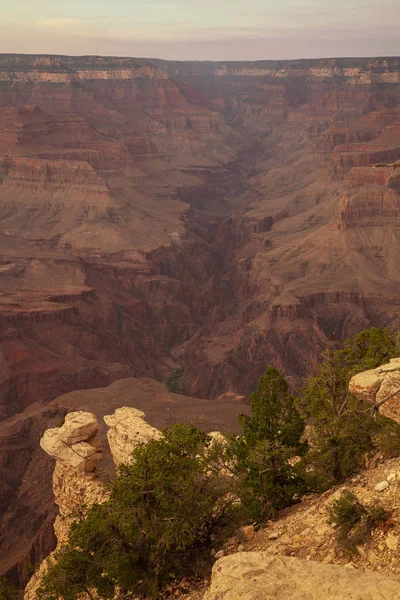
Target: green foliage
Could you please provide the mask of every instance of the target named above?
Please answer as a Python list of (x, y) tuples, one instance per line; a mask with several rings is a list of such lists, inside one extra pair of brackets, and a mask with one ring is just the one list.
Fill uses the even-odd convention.
[(24, 574), (26, 578), (31, 578), (35, 572), (35, 567), (32, 563), (28, 563), (24, 565)]
[(400, 456), (400, 426), (392, 420), (379, 414), (376, 415), (375, 429), (376, 433), (372, 436), (374, 447), (382, 453), (385, 458), (394, 458)]
[(284, 377), (274, 367), (269, 367), (266, 372), (260, 379), (260, 383), (250, 396), (251, 416), (241, 415), (240, 422), (243, 428), (243, 436), (246, 442), (251, 445), (258, 441), (268, 440), (277, 442), (284, 446), (298, 449), (302, 446), (300, 439), (304, 429), (304, 423), (294, 403), (294, 398), (289, 392), (289, 386)]
[(0, 578), (0, 600), (17, 600), (18, 598), (18, 591), (16, 587), (8, 583), (7, 579), (5, 578)]
[(346, 553), (351, 554), (357, 551), (357, 547), (367, 542), (370, 537), (372, 530), (387, 519), (390, 515), (381, 507), (376, 505), (371, 507), (366, 507), (360, 503), (356, 496), (348, 490), (345, 490), (338, 499), (333, 502), (329, 522), (336, 525), (336, 538), (339, 545)]
[(329, 348), (324, 352), (324, 358), (315, 377), (308, 379), (301, 391), (297, 404), (304, 418), (311, 419), (313, 432), (313, 443), (305, 461), (308, 483), (316, 491), (321, 491), (343, 480), (358, 470), (364, 463), (366, 454), (375, 450), (380, 450), (388, 457), (398, 456), (400, 452), (400, 427), (395, 423), (369, 410), (367, 406), (349, 393), (348, 386), (350, 378), (354, 373), (379, 366), (395, 355), (398, 350), (396, 335), (386, 329), (373, 328), (359, 334), (352, 340), (346, 340), (342, 348), (337, 349)]
[(239, 482), (239, 494), (252, 519), (271, 518), (282, 508), (291, 504), (296, 496), (304, 492), (304, 483), (289, 460), (295, 455), (304, 452), (306, 446), (300, 441), (304, 430), (304, 422), (295, 406), (293, 397), (289, 392), (287, 381), (275, 368), (269, 367), (256, 389), (250, 396), (251, 416), (241, 415), (240, 422), (243, 428), (243, 435), (232, 439), (228, 452), (235, 467), (235, 472)]
[(184, 366), (181, 366), (178, 370), (175, 371), (166, 379), (165, 383), (167, 387), (171, 392), (179, 394), (184, 394), (184, 387), (182, 382), (182, 378), (185, 370)]
[(341, 352), (342, 358), (352, 375), (359, 372), (376, 368), (390, 361), (390, 359), (399, 355), (400, 351), (398, 335), (387, 328), (381, 329), (374, 327), (368, 330), (362, 331), (352, 339), (345, 341)]
[(113, 207), (109, 206), (106, 213), (108, 220), (115, 223), (116, 222), (118, 222), (119, 216), (119, 212)]
[[(204, 433), (193, 427), (178, 425), (166, 430), (161, 439), (138, 447), (134, 452), (132, 465), (121, 467), (113, 483), (109, 501), (91, 507), (85, 516), (78, 516), (72, 527), (69, 539), (58, 551), (42, 579), (36, 600), (74, 600), (78, 594), (83, 593), (105, 599), (114, 597), (117, 587), (122, 594), (131, 593), (141, 597), (157, 598), (161, 589), (171, 578), (172, 573), (177, 576), (198, 572), (199, 562), (208, 560), (210, 540), (218, 539), (227, 521), (238, 508), (233, 499), (239, 497), (248, 516), (255, 520), (273, 518), (283, 508), (291, 504), (308, 491), (321, 491), (346, 478), (362, 466), (367, 454), (378, 449), (389, 457), (400, 456), (400, 426), (370, 410), (348, 392), (349, 379), (356, 372), (377, 367), (399, 353), (397, 337), (387, 329), (371, 328), (344, 342), (341, 348), (328, 348), (316, 375), (305, 383), (296, 402), (290, 393), (287, 381), (275, 368), (269, 367), (250, 397), (251, 416), (241, 415), (242, 435), (232, 437), (228, 445), (211, 442)], [(368, 538), (373, 528), (388, 515), (382, 509), (363, 506), (349, 491), (333, 504), (331, 519), (336, 524), (338, 541), (346, 551), (351, 552)], [(166, 385), (174, 393), (183, 393), (183, 366), (167, 378)], [(304, 440), (304, 419), (309, 419), (313, 428), (309, 446)], [(1, 600), (11, 600), (6, 595)]]
[(73, 599), (77, 594), (93, 590), (102, 598), (113, 598), (117, 586), (123, 594), (128, 591), (140, 596), (158, 597), (160, 588), (170, 579), (172, 571), (176, 576), (196, 567), (197, 558), (207, 546), (213, 532), (229, 510), (232, 500), (226, 500), (231, 485), (207, 460), (208, 437), (196, 428), (184, 425), (176, 425), (165, 431), (162, 438), (138, 447), (133, 454), (134, 460), (131, 465), (121, 467), (112, 487), (111, 495), (108, 501), (90, 508), (86, 516), (72, 525), (69, 541), (55, 554), (55, 560), (44, 575), (37, 596), (38, 600)]

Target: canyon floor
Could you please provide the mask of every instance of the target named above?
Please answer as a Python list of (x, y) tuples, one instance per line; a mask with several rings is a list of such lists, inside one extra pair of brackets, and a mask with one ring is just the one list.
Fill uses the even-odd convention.
[[(322, 348), (328, 340), (342, 339), (372, 325), (399, 328), (400, 282), (400, 169), (371, 165), (400, 161), (400, 58), (237, 62), (183, 62), (107, 57), (0, 55), (0, 493), (1, 543), (0, 570), (21, 582), (26, 563), (37, 563), (52, 548), (50, 470), (34, 445), (43, 431), (63, 417), (55, 399), (74, 390), (104, 388), (120, 380), (152, 381), (156, 388), (173, 371), (184, 365), (183, 383), (186, 400), (161, 402), (157, 425), (183, 419), (198, 420), (201, 400), (206, 423), (231, 430), (243, 406), (228, 400), (247, 395), (270, 363), (284, 372), (294, 387), (316, 369)], [(26, 521), (32, 526), (20, 553), (17, 531)], [(156, 409), (152, 394), (141, 399), (146, 414)]]

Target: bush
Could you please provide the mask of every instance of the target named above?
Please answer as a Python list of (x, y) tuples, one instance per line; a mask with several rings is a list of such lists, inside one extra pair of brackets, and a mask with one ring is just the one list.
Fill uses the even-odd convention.
[(0, 578), (0, 600), (17, 600), (18, 598), (18, 591), (16, 587), (8, 583), (7, 579), (5, 578)]
[(336, 525), (336, 538), (339, 545), (348, 555), (357, 552), (357, 547), (365, 543), (370, 539), (371, 533), (378, 525), (386, 520), (390, 515), (381, 506), (366, 507), (362, 505), (354, 494), (348, 490), (345, 490), (339, 499), (335, 500), (332, 505), (329, 523)]
[(182, 379), (185, 369), (182, 365), (179, 369), (175, 371), (166, 379), (165, 383), (167, 387), (171, 392), (179, 394), (184, 394), (184, 387), (182, 381)]
[(359, 372), (376, 368), (384, 364), (389, 362), (391, 358), (399, 356), (400, 352), (398, 333), (396, 334), (387, 328), (381, 329), (374, 327), (357, 334), (353, 339), (348, 339), (344, 341), (341, 353), (342, 359), (352, 375)]
[(107, 502), (91, 507), (86, 516), (73, 524), (69, 539), (56, 553), (55, 558), (44, 575), (37, 596), (38, 600), (52, 600), (56, 598), (72, 600), (81, 592), (89, 594), (91, 589), (102, 598), (112, 598), (117, 587), (124, 593), (131, 592), (142, 597), (157, 598), (161, 588), (171, 577), (171, 573), (178, 575), (196, 570), (198, 556), (209, 556), (209, 545), (212, 534), (228, 513), (232, 502), (229, 498), (230, 481), (220, 476), (217, 470), (208, 463), (204, 450), (208, 442), (207, 436), (196, 428), (177, 424), (165, 431), (162, 438), (138, 447), (133, 454), (134, 460), (131, 465), (121, 467), (112, 487), (111, 496)]
[(301, 391), (301, 396), (296, 403), (304, 418), (311, 420), (313, 431), (313, 445), (305, 461), (305, 470), (310, 487), (315, 491), (322, 491), (343, 480), (364, 466), (366, 454), (378, 450), (382, 451), (385, 457), (400, 456), (400, 426), (392, 421), (370, 411), (365, 404), (350, 394), (348, 388), (350, 378), (354, 373), (367, 369), (374, 368), (387, 361), (398, 352), (397, 337), (387, 329), (372, 328), (359, 334), (352, 340), (346, 340), (342, 348), (327, 348), (317, 374), (306, 381)]

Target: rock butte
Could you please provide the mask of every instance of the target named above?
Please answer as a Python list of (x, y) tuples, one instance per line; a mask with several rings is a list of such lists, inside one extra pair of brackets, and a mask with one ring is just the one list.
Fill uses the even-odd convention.
[[(399, 328), (400, 170), (372, 169), (372, 163), (393, 163), (400, 159), (400, 58), (196, 63), (122, 58), (0, 55), (0, 386), (1, 494), (0, 569), (21, 582), (23, 561), (37, 563), (52, 543), (50, 508), (46, 514), (37, 493), (28, 494), (30, 477), (49, 478), (50, 460), (39, 474), (30, 450), (46, 428), (55, 426), (62, 416), (55, 407), (46, 412), (46, 403), (72, 390), (105, 387), (118, 380), (133, 377), (160, 380), (184, 363), (183, 383), (190, 398), (222, 399), (227, 422), (236, 415), (234, 401), (249, 393), (269, 363), (284, 370), (294, 384), (315, 370), (324, 340), (348, 336), (371, 325)], [(41, 540), (29, 536), (28, 504), (43, 526)], [(15, 551), (17, 523), (24, 543)]]

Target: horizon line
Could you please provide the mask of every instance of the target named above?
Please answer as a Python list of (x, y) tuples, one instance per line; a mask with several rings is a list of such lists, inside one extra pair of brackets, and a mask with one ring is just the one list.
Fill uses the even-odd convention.
[(34, 53), (8, 52), (0, 52), (0, 56), (13, 56), (36, 57), (81, 58), (99, 58), (122, 59), (131, 59), (153, 61), (188, 63), (235, 63), (280, 62), (320, 61), (321, 60), (356, 60), (375, 59), (379, 60), (394, 59), (400, 59), (400, 54), (376, 55), (328, 56), (310, 57), (288, 58), (276, 59), (262, 58), (249, 60), (243, 59), (230, 59), (226, 60), (222, 59), (197, 59), (187, 60), (156, 57), (126, 55), (90, 54), (62, 54), (47, 52)]

